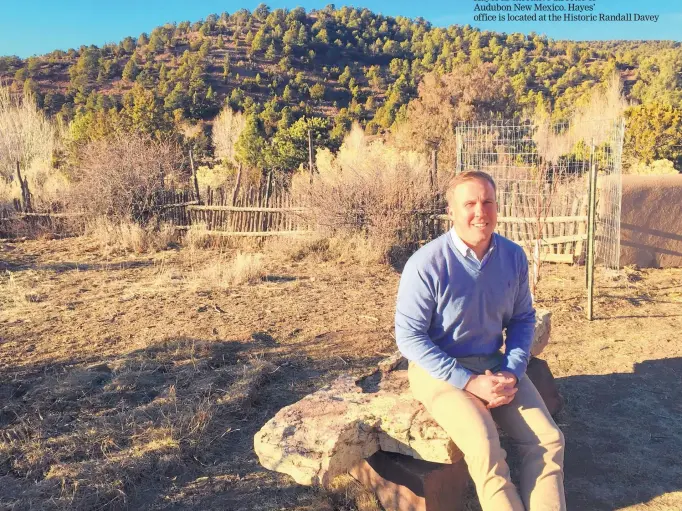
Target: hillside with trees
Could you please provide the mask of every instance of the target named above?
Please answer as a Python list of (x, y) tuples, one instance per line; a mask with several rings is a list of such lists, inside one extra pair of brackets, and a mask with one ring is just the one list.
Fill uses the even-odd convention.
[(409, 104), (419, 98), (437, 98), (439, 104), (451, 106), (444, 126), (460, 120), (505, 118), (521, 120), (543, 110), (556, 122), (567, 121), (575, 107), (589, 101), (592, 90), (606, 84), (614, 74), (620, 77), (629, 106), (626, 157), (648, 161), (666, 158), (682, 169), (682, 44), (674, 42), (585, 42), (557, 41), (538, 34), (501, 34), (463, 26), (435, 27), (425, 20), (383, 16), (364, 9), (328, 6), (318, 11), (270, 9), (263, 3), (252, 12), (242, 9), (233, 13), (211, 14), (201, 21), (169, 23), (142, 34), (100, 47), (88, 46), (22, 59), (10, 56), (0, 57), (0, 80), (14, 92), (33, 96), (42, 110), (67, 130), (73, 147), (118, 134), (134, 131), (156, 139), (170, 136), (190, 147), (205, 161), (212, 161), (217, 150), (209, 132), (214, 118), (226, 107), (244, 116), (243, 134), (228, 158), (259, 169), (293, 170), (307, 159), (308, 131), (312, 132), (316, 146), (337, 149), (354, 120), (361, 124), (369, 135), (393, 131), (424, 105)]

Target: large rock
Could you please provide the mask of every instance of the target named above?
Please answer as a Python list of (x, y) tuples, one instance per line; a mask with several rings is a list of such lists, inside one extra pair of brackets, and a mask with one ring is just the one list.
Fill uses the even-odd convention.
[[(399, 353), (379, 363), (380, 370), (359, 380), (348, 376), (340, 377), (331, 384), (280, 411), (255, 435), (254, 446), (260, 462), (266, 468), (291, 475), (300, 485), (327, 485), (338, 475), (345, 473), (361, 460), (369, 457), (377, 451), (393, 452), (410, 456), (416, 459), (440, 463), (454, 463), (462, 459), (462, 453), (439, 426), (432, 420), (421, 404), (412, 398), (407, 379), (406, 362)], [(548, 342), (550, 330), (550, 312), (538, 311), (532, 354), (539, 354)]]
[(299, 484), (310, 485), (315, 484), (326, 485), (336, 476), (346, 472), (359, 461), (380, 450), (405, 454), (418, 459), (451, 464), (463, 456), (447, 435), (430, 417), (423, 408), (410, 394), (406, 371), (396, 371), (388, 374), (377, 383), (375, 374), (359, 382), (350, 377), (341, 377), (328, 386), (281, 410), (255, 435), (254, 446), (261, 463), (266, 468), (291, 475)]

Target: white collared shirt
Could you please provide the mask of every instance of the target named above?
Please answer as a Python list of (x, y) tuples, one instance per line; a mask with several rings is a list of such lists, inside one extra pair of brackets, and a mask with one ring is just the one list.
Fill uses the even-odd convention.
[(469, 247), (466, 244), (459, 236), (456, 232), (454, 227), (450, 229), (452, 240), (456, 248), (462, 255), (462, 256), (483, 267), (489, 258), (496, 245), (495, 234), (494, 232), (491, 238), (491, 242), (487, 252), (479, 262), (479, 260), (475, 252)]

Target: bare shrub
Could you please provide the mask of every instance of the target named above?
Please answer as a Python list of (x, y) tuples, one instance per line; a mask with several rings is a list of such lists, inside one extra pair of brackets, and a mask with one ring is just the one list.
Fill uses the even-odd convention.
[(127, 134), (108, 139), (93, 141), (82, 148), (80, 167), (74, 170), (75, 185), (70, 198), (72, 209), (83, 211), (92, 216), (105, 216), (118, 221), (134, 220), (138, 222), (148, 220), (153, 210), (155, 195), (167, 185), (178, 181), (183, 158), (178, 146), (170, 141), (158, 141), (142, 134)]
[(103, 253), (110, 255), (120, 253), (133, 252), (138, 253), (153, 252), (166, 249), (174, 241), (175, 231), (173, 225), (162, 224), (157, 227), (151, 224), (145, 226), (129, 221), (122, 220), (118, 221), (112, 220), (105, 217), (98, 217), (86, 223), (85, 228), (85, 235), (94, 239), (98, 242)]
[(8, 181), (16, 174), (16, 162), (20, 163), (22, 170), (30, 167), (33, 163), (38, 161), (47, 162), (51, 159), (54, 141), (54, 128), (37, 107), (34, 98), (30, 97), (21, 98), (11, 93), (8, 87), (0, 86), (0, 175)]
[(366, 235), (378, 249), (386, 254), (394, 244), (409, 240), (415, 212), (428, 206), (433, 196), (430, 186), (429, 165), (424, 155), (413, 151), (401, 151), (379, 140), (369, 141), (359, 125), (355, 125), (344, 141), (336, 157), (326, 149), (318, 150), (316, 164), (319, 171), (311, 187), (308, 176), (300, 174), (294, 177), (292, 184), (293, 192), (302, 195), (308, 194), (313, 220), (321, 229), (332, 233), (349, 235), (360, 234)]
[(513, 118), (516, 106), (513, 89), (508, 78), (497, 74), (494, 64), (488, 63), (477, 66), (461, 65), (446, 74), (435, 72), (427, 73), (418, 86), (418, 97), (408, 103), (404, 118), (392, 128), (391, 139), (397, 148), (428, 152), (437, 147), (440, 167), (453, 168), (457, 159), (457, 142), (454, 127), (461, 121), (485, 121)]
[(235, 157), (235, 145), (245, 125), (245, 119), (241, 113), (233, 111), (230, 107), (226, 105), (215, 119), (212, 128), (212, 139), (215, 149), (215, 155), (227, 164), (233, 166), (237, 165)]
[(622, 119), (624, 112), (628, 105), (622, 94), (622, 84), (618, 75), (614, 74), (607, 83), (595, 89), (585, 102), (577, 105), (570, 119), (566, 125), (560, 125), (552, 124), (550, 113), (543, 109), (536, 111), (534, 121), (538, 127), (533, 137), (537, 147), (538, 153), (546, 161), (556, 163), (563, 156), (571, 154), (575, 149), (577, 144), (581, 142), (587, 145), (594, 144), (598, 146), (610, 140), (615, 123)]
[(22, 176), (27, 182), (32, 195), (33, 206), (42, 209), (50, 209), (61, 201), (62, 196), (68, 187), (68, 180), (64, 174), (52, 166), (52, 156), (57, 143), (57, 133), (54, 126), (37, 106), (33, 97), (22, 97), (12, 93), (8, 87), (0, 85), (0, 203), (10, 203), (12, 199), (22, 197), (16, 171), (17, 162), (19, 163)]

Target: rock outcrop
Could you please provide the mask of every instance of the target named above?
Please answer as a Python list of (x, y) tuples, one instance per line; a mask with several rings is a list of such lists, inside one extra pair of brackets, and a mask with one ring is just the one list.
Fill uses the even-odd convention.
[[(409, 389), (404, 359), (398, 353), (379, 363), (380, 370), (358, 380), (349, 376), (340, 377), (329, 385), (278, 412), (254, 437), (254, 446), (260, 462), (266, 468), (291, 475), (300, 485), (327, 485), (338, 475), (346, 472), (360, 460), (367, 458), (379, 450), (403, 454), (422, 460), (444, 463), (454, 463), (462, 458), (461, 452), (442, 429), (433, 421), (420, 403), (413, 399)], [(548, 342), (550, 330), (550, 312), (538, 311), (532, 354), (539, 354)]]

